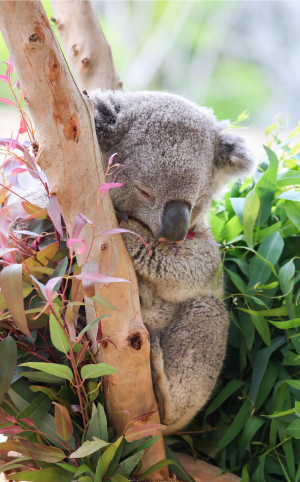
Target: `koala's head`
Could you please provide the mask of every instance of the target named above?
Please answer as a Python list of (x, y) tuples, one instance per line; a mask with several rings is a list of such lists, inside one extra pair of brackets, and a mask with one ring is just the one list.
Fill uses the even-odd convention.
[(125, 212), (147, 225), (157, 239), (171, 243), (180, 242), (185, 238), (188, 229), (195, 227), (204, 216), (211, 203), (213, 194), (231, 178), (243, 175), (254, 167), (254, 159), (245, 146), (244, 140), (231, 132), (226, 132), (227, 122), (218, 123), (210, 110), (196, 105), (178, 96), (155, 92), (142, 92), (128, 93), (96, 90), (90, 94), (95, 110), (95, 121), (97, 137), (106, 163), (111, 155), (117, 151), (116, 161), (126, 166), (118, 177), (118, 182), (126, 182), (123, 188), (110, 190), (115, 209)]

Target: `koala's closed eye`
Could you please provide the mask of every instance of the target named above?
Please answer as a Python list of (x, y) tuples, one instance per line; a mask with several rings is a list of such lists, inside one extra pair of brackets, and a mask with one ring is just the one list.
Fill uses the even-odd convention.
[(152, 204), (154, 204), (155, 200), (155, 199), (150, 193), (143, 189), (137, 186), (136, 187), (136, 188), (140, 196)]

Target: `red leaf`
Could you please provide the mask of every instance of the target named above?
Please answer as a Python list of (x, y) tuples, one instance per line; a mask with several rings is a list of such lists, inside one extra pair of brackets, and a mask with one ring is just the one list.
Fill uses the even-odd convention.
[(126, 431), (125, 439), (129, 442), (132, 442), (140, 439), (147, 436), (151, 436), (155, 434), (160, 430), (164, 430), (166, 427), (165, 425), (157, 424), (150, 424), (148, 425), (141, 425), (134, 427), (131, 428)]
[(144, 244), (147, 248), (151, 256), (152, 256), (151, 250), (150, 249), (144, 239), (136, 233), (126, 229), (118, 228), (114, 228), (116, 229), (110, 229), (100, 234), (103, 235), (116, 234), (125, 233), (129, 233), (134, 235), (138, 237)]
[(130, 281), (124, 279), (118, 278), (108, 277), (108, 276), (97, 273), (83, 273), (85, 274), (76, 275), (75, 277), (83, 281), (90, 281), (102, 283), (122, 282), (130, 283)]
[(66, 408), (66, 407), (63, 406), (55, 402), (53, 402), (55, 406), (55, 428), (57, 435), (66, 441), (69, 440), (73, 433), (73, 426), (68, 412)]
[(27, 127), (24, 121), (23, 115), (21, 118), (19, 130), (19, 133), (22, 134), (26, 132), (27, 132)]
[(117, 183), (114, 182), (110, 183), (104, 183), (101, 185), (99, 191), (104, 195), (101, 197), (104, 197), (110, 189), (120, 187), (125, 185), (127, 183)]
[(11, 426), (7, 427), (4, 427), (0, 428), (0, 434), (4, 435), (8, 434), (13, 435), (15, 435), (23, 431), (24, 430), (20, 427), (16, 426)]
[(34, 426), (35, 424), (33, 420), (27, 417), (22, 417), (24, 418), (20, 418), (19, 421), (23, 421), (24, 422), (28, 425), (30, 426)]

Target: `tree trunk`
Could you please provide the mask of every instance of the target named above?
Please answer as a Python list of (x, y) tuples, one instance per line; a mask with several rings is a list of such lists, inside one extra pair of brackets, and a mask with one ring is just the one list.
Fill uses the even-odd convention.
[[(52, 193), (57, 196), (65, 222), (72, 225), (77, 213), (81, 213), (91, 220), (95, 219), (97, 192), (104, 175), (102, 161), (94, 126), (93, 107), (89, 98), (81, 93), (72, 77), (40, 1), (29, 0), (25, 1), (1, 1), (0, 27), (5, 41), (14, 61), (26, 102), (37, 130), (38, 150), (37, 161), (47, 176)], [(156, 410), (157, 406), (153, 391), (149, 355), (149, 337), (141, 319), (137, 280), (131, 260), (119, 235), (96, 237), (89, 259), (98, 262), (102, 274), (128, 279), (132, 283), (121, 283), (95, 287), (101, 290), (101, 294), (119, 309), (102, 322), (104, 336), (110, 338), (118, 348), (109, 343), (102, 353), (102, 360), (114, 366), (119, 372), (114, 376), (106, 377), (105, 388), (109, 421), (117, 432), (123, 430), (127, 420), (124, 407), (130, 412), (131, 417)], [(100, 201), (97, 213), (95, 235), (118, 226), (109, 194)], [(143, 461), (143, 471), (165, 457), (163, 441), (162, 436), (146, 454)], [(93, 304), (88, 311), (94, 319), (103, 314), (103, 308)], [(90, 247), (93, 240), (93, 226), (85, 225), (85, 238)], [(153, 474), (149, 478), (161, 480), (168, 478), (167, 468)], [(149, 419), (148, 423), (160, 423), (157, 410)], [(86, 257), (82, 255), (77, 257), (80, 265), (84, 264)], [(106, 71), (112, 68), (112, 62)], [(139, 344), (133, 343), (138, 338)]]

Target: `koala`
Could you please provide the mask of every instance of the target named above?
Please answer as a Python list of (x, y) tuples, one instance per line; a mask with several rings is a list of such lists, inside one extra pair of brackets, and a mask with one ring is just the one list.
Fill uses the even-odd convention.
[(123, 235), (124, 242), (133, 262), (138, 277), (142, 316), (150, 334), (153, 382), (162, 422), (167, 426), (164, 436), (173, 433), (183, 428), (207, 402), (213, 390), (224, 360), (227, 340), (228, 316), (225, 305), (221, 300), (223, 293), (222, 281), (215, 291), (215, 278), (221, 263), (219, 248), (215, 245), (206, 220), (206, 214), (214, 196), (229, 179), (244, 175), (254, 168), (254, 160), (243, 139), (235, 134), (226, 130), (227, 122), (217, 122), (211, 110), (196, 105), (176, 95), (156, 92), (128, 92), (95, 90), (89, 94), (94, 104), (96, 133), (106, 166), (111, 155), (117, 153), (116, 161), (124, 166), (117, 181), (126, 183), (123, 188), (110, 190), (115, 210), (128, 214), (128, 224), (121, 225), (140, 235), (150, 248), (152, 256), (140, 240), (127, 234)]

